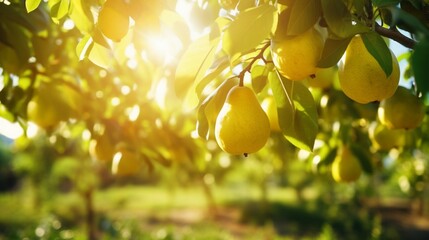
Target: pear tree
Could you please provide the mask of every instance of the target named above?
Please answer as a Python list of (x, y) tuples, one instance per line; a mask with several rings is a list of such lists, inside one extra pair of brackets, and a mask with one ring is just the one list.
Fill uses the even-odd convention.
[[(11, 122), (18, 122), (26, 132), (33, 122), (49, 138), (71, 126), (82, 126), (82, 138), (89, 157), (98, 160), (96, 142), (107, 141), (109, 161), (101, 161), (118, 176), (121, 169), (134, 174), (133, 168), (121, 161), (127, 155), (141, 169), (153, 169), (157, 166), (169, 167), (179, 162), (195, 165), (199, 176), (207, 169), (205, 156), (214, 156), (223, 150), (233, 157), (261, 152), (271, 152), (285, 163), (284, 149), (293, 149), (293, 153), (306, 152), (312, 169), (323, 174), (339, 168), (336, 179), (348, 179), (341, 176), (342, 168), (337, 166), (336, 157), (346, 155), (358, 160), (363, 172), (372, 173), (378, 170), (372, 156), (386, 156), (386, 151), (373, 146), (372, 134), (368, 134), (371, 124), (380, 122), (390, 128), (401, 128), (413, 137), (411, 141), (391, 146), (403, 152), (429, 148), (427, 106), (429, 88), (426, 59), (429, 54), (429, 21), (427, 17), (428, 1), (400, 0), (237, 0), (229, 1), (207, 0), (103, 0), (99, 1), (59, 0), (0, 0), (0, 67), (1, 71), (0, 116)], [(401, 109), (416, 109), (398, 121), (413, 124), (397, 126), (391, 122), (399, 118), (388, 108), (389, 103), (401, 102)], [(264, 100), (269, 98), (276, 109), (263, 111)], [(408, 50), (398, 56), (394, 56), (394, 43)], [(270, 122), (277, 122), (278, 126), (270, 127)], [(237, 88), (243, 90), (235, 97)], [(355, 181), (358, 174), (352, 174)]]

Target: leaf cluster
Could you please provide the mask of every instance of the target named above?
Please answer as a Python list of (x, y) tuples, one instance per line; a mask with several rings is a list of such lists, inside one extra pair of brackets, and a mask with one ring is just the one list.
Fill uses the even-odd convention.
[[(426, 5), (417, 1), (368, 1), (358, 0), (354, 1), (305, 0), (301, 1), (263, 1), (230, 11), (216, 19), (209, 34), (198, 40), (198, 52), (196, 43), (192, 43), (181, 59), (176, 74), (180, 84), (193, 86), (188, 92), (194, 91), (199, 99), (198, 122), (198, 133), (205, 138), (210, 138), (210, 134), (213, 130), (213, 121), (225, 99), (225, 94), (232, 85), (226, 83), (236, 76), (241, 85), (246, 78), (263, 99), (266, 94), (273, 93), (276, 100), (282, 131), (286, 138), (299, 148), (311, 150), (318, 130), (316, 105), (306, 87), (286, 79), (278, 74), (272, 64), (269, 46), (272, 39), (278, 40), (298, 35), (313, 27), (325, 33), (325, 45), (317, 67), (325, 68), (335, 66), (340, 60), (353, 36), (360, 34), (368, 51), (377, 61), (388, 77), (393, 69), (390, 50), (385, 38), (387, 37), (399, 42), (413, 50), (410, 59), (419, 58), (426, 54), (425, 45), (428, 29), (423, 18), (405, 13), (411, 6), (415, 12), (425, 13)], [(423, 68), (416, 65), (425, 62), (420, 59), (411, 68), (417, 70), (415, 76), (416, 89), (419, 93), (426, 94), (427, 81), (423, 81)], [(409, 31), (410, 37), (403, 35), (397, 28)], [(386, 19), (386, 11), (395, 16), (390, 20)], [(419, 44), (408, 46), (407, 42)], [(196, 62), (196, 65), (189, 65), (188, 62)], [(193, 93), (186, 96), (196, 98)], [(250, 72), (250, 79), (245, 76)], [(187, 72), (188, 78), (183, 77)], [(210, 91), (209, 95), (203, 92)], [(201, 48), (203, 41), (205, 46)]]

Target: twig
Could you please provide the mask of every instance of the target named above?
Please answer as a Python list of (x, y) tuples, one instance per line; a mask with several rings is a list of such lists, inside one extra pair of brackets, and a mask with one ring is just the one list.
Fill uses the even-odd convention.
[(257, 60), (262, 59), (263, 59), (263, 55), (266, 49), (270, 46), (271, 42), (269, 40), (264, 46), (260, 48), (260, 52), (254, 57), (253, 58), (251, 62), (242, 70), (238, 76), (240, 80), (239, 85), (242, 86), (243, 86), (243, 82), (244, 76), (246, 72), (250, 72), (252, 66)]
[(416, 43), (416, 41), (412, 39), (407, 37), (395, 29), (391, 29), (385, 28), (379, 25), (380, 24), (375, 24), (375, 31), (381, 35), (385, 37), (389, 38), (395, 41), (408, 48), (413, 49)]

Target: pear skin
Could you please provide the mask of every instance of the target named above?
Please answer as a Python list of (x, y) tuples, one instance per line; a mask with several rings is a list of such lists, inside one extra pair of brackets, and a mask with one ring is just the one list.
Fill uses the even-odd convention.
[(340, 182), (353, 182), (357, 180), (360, 176), (362, 171), (360, 163), (358, 159), (352, 153), (348, 146), (344, 146), (340, 149), (339, 153), (332, 164), (332, 175), (335, 181)]
[(266, 143), (270, 135), (270, 123), (268, 118), (259, 103), (254, 92), (250, 88), (243, 86), (235, 86), (229, 92), (216, 120), (215, 131), (215, 137), (218, 144), (222, 150), (228, 153), (236, 155), (252, 153), (256, 152), (262, 148)]

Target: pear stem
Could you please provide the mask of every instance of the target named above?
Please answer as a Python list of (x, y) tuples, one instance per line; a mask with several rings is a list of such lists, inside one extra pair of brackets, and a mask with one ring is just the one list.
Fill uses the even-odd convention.
[(263, 55), (266, 49), (271, 45), (270, 41), (266, 41), (268, 42), (259, 49), (259, 53), (254, 57), (253, 58), (249, 64), (242, 70), (238, 76), (239, 78), (239, 86), (243, 86), (244, 84), (244, 76), (246, 72), (250, 72), (253, 65), (257, 60), (262, 59), (266, 62)]

